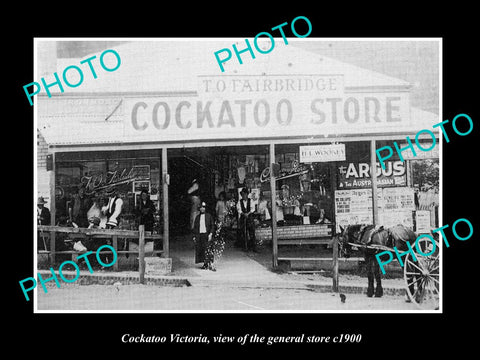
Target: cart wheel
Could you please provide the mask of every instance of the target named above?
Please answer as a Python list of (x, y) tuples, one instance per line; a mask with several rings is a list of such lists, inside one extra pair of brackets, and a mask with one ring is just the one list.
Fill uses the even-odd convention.
[(404, 277), (406, 284), (406, 289), (409, 299), (420, 308), (426, 310), (438, 310), (439, 306), (439, 293), (440, 285), (439, 262), (439, 244), (435, 241), (435, 250), (431, 241), (426, 239), (421, 239), (418, 243), (419, 248), (424, 254), (428, 254), (434, 250), (432, 254), (426, 256), (416, 253), (417, 261), (414, 261), (410, 253), (406, 255), (404, 267)]

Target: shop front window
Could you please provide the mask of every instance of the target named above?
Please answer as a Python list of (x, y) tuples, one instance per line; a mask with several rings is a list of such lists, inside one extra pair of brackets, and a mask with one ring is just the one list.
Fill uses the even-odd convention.
[[(229, 214), (226, 218), (227, 225), (232, 228), (238, 228), (238, 211), (236, 206), (241, 197), (240, 193), (245, 187), (248, 191), (248, 196), (251, 200), (251, 204), (256, 210), (254, 215), (256, 227), (267, 227), (271, 226), (272, 212), (270, 177), (270, 163), (268, 147), (264, 146), (236, 147), (202, 149), (206, 156), (198, 156), (198, 150), (188, 153), (182, 152), (183, 157), (202, 165), (202, 176), (201, 180), (204, 191), (201, 195), (202, 199), (207, 199), (207, 206), (224, 199), (226, 205), (221, 204), (220, 209), (226, 207)], [(276, 154), (275, 163), (273, 171), (276, 178), (276, 211), (277, 225), (282, 226), (326, 224), (333, 224), (335, 217), (333, 191), (336, 185), (335, 167), (334, 163), (299, 163), (299, 145), (278, 145), (275, 150)], [(169, 169), (178, 167), (178, 159)], [(216, 207), (211, 209), (214, 214), (218, 211)], [(213, 194), (214, 200), (209, 200)]]
[[(96, 226), (105, 227), (105, 221), (92, 219), (104, 218), (99, 210), (108, 205), (108, 200), (115, 192), (123, 201), (122, 209), (118, 224), (119, 229), (137, 230), (140, 220), (138, 208), (140, 203), (140, 195), (143, 190), (147, 191), (147, 195), (155, 206), (153, 231), (159, 233), (163, 230), (160, 219), (161, 209), (160, 181), (161, 163), (158, 152), (124, 152), (74, 153), (58, 153), (57, 158), (55, 179), (56, 205), (56, 221), (58, 225), (69, 225), (71, 221), (76, 221), (80, 227)], [(81, 203), (78, 198), (82, 198)]]
[(276, 186), (277, 224), (281, 226), (298, 225), (331, 224), (334, 220), (334, 210), (333, 191), (335, 184), (335, 168), (333, 164), (316, 162), (310, 163), (301, 163), (299, 157), (299, 145), (291, 146), (279, 146), (276, 150), (276, 157), (275, 161), (278, 167), (275, 175), (277, 179)]

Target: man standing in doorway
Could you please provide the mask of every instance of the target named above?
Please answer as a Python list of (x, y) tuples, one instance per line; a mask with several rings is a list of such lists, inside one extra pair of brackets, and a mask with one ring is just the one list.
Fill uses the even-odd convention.
[(196, 217), (194, 221), (193, 232), (193, 240), (195, 244), (195, 263), (199, 263), (204, 262), (202, 269), (209, 269), (213, 271), (216, 271), (213, 265), (213, 259), (211, 255), (207, 254), (207, 250), (208, 244), (212, 240), (214, 229), (214, 222), (212, 216), (208, 213), (206, 213), (206, 203), (202, 202), (199, 207), (200, 212)]
[(242, 243), (245, 244), (245, 249), (250, 250), (256, 252), (255, 228), (254, 227), (253, 214), (255, 211), (255, 206), (252, 206), (250, 197), (248, 199), (248, 190), (245, 188), (243, 188), (240, 193), (241, 197), (237, 204), (237, 210), (239, 218), (240, 238), (243, 240)]

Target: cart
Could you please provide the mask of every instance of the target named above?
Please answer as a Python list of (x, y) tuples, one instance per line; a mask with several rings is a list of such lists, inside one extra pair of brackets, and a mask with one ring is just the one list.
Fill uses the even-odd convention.
[(439, 306), (440, 279), (439, 262), (439, 243), (435, 240), (435, 245), (429, 240), (424, 238), (419, 240), (415, 248), (416, 261), (410, 253), (407, 254), (404, 263), (404, 278), (406, 285), (406, 289), (409, 299), (413, 302), (420, 308), (427, 310), (438, 310)]
[[(403, 267), (406, 292), (409, 300), (417, 305), (417, 307), (423, 310), (439, 310), (440, 277), (439, 264), (439, 243), (434, 239), (435, 245), (429, 239), (423, 238), (419, 240), (417, 245), (413, 247), (415, 258), (408, 252), (405, 258)], [(350, 245), (357, 248), (378, 250), (394, 252), (394, 249), (383, 245), (361, 245), (357, 243), (346, 242)]]

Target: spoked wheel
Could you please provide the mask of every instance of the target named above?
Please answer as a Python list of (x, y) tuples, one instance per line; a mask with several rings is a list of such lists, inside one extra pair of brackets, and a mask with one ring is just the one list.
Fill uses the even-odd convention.
[(429, 239), (421, 239), (418, 243), (421, 252), (429, 256), (424, 256), (416, 252), (417, 261), (414, 260), (409, 252), (406, 256), (404, 267), (404, 277), (406, 284), (406, 289), (409, 299), (413, 302), (420, 308), (424, 310), (437, 310), (439, 307), (440, 278), (439, 265), (439, 245), (436, 241), (434, 246)]

